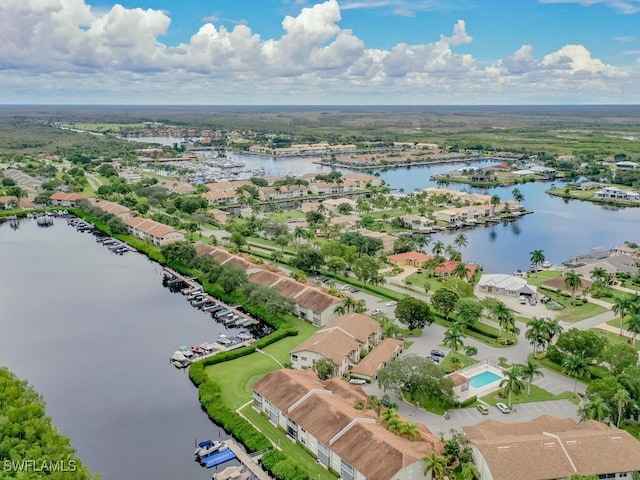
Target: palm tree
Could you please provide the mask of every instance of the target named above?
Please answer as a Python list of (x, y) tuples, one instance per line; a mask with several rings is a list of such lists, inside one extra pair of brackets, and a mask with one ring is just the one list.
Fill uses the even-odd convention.
[(303, 227), (297, 226), (294, 230), (293, 235), (297, 242), (299, 243), (300, 239), (304, 237), (305, 235), (305, 230)]
[(613, 396), (613, 400), (616, 404), (618, 412), (616, 427), (619, 428), (620, 423), (624, 409), (632, 401), (628, 391), (623, 388), (617, 390)]
[(589, 366), (587, 362), (582, 355), (572, 354), (565, 357), (562, 362), (562, 371), (570, 376), (574, 377), (574, 387), (573, 396), (576, 397), (577, 383), (578, 377), (581, 376), (589, 375)]
[(432, 480), (445, 480), (447, 469), (447, 461), (445, 457), (441, 455), (437, 455), (435, 452), (431, 452), (431, 454), (423, 458), (427, 463), (423, 474), (427, 477), (430, 472), (432, 475)]
[(581, 421), (592, 420), (600, 421), (600, 422), (604, 421), (609, 414), (610, 407), (602, 397), (597, 397), (589, 402), (579, 409), (579, 413)]
[(389, 408), (385, 408), (381, 413), (380, 420), (383, 425), (385, 425), (389, 423), (389, 421), (393, 419), (398, 417), (398, 416), (397, 412), (393, 409)]
[(345, 308), (347, 314), (353, 311), (354, 311), (357, 306), (357, 303), (353, 297), (349, 295), (347, 295), (344, 299), (342, 304), (346, 307)]
[(582, 287), (582, 279), (583, 275), (572, 270), (565, 275), (564, 283), (566, 287), (570, 289), (572, 294), (572, 299), (576, 298), (575, 297), (575, 292)]
[(435, 242), (432, 248), (432, 253), (437, 256), (441, 256), (444, 251), (445, 247), (444, 243), (442, 241), (438, 240), (439, 241)]
[(430, 237), (428, 237), (422, 234), (418, 235), (417, 235), (415, 239), (415, 243), (419, 250), (421, 250), (426, 246), (428, 246), (431, 240)]
[(468, 240), (465, 234), (461, 233), (455, 237), (455, 238), (453, 242), (461, 253), (461, 249), (467, 246), (468, 246)]
[(512, 312), (502, 301), (498, 301), (493, 308), (492, 313), (497, 320), (499, 324), (500, 328), (499, 336), (503, 335), (502, 334), (502, 330), (507, 322), (512, 318)]
[(606, 270), (601, 267), (597, 267), (592, 270), (591, 271), (590, 273), (595, 282), (596, 282), (602, 285), (605, 285), (605, 281), (608, 275)]
[(538, 271), (538, 267), (544, 263), (545, 259), (544, 251), (540, 249), (536, 250), (534, 250), (530, 252), (531, 257), (530, 258), (531, 263), (535, 266)]
[(564, 329), (559, 323), (559, 319), (547, 319), (545, 322), (545, 337), (547, 345), (550, 345), (555, 337), (562, 333)]
[(505, 393), (508, 393), (508, 405), (510, 409), (512, 405), (512, 394), (514, 393), (517, 395), (521, 393), (524, 387), (524, 385), (521, 380), (521, 370), (516, 366), (514, 366), (510, 369), (503, 372), (505, 376), (500, 382), (499, 386), (504, 388)]
[(492, 195), (490, 200), (490, 204), (495, 208), (501, 201), (500, 197), (497, 195)]
[(528, 359), (527, 363), (522, 365), (520, 369), (520, 373), (523, 379), (527, 380), (527, 396), (530, 396), (531, 392), (531, 388), (532, 382), (534, 377), (544, 377), (544, 375), (539, 364)]
[(520, 190), (520, 189), (516, 187), (512, 191), (512, 196), (514, 199), (515, 200), (520, 203), (523, 202), (525, 197), (524, 196)]
[(477, 480), (481, 478), (480, 472), (474, 463), (470, 462), (465, 462), (467, 463), (463, 463), (459, 478), (462, 480)]
[(546, 326), (546, 321), (542, 318), (534, 318), (528, 323), (528, 328), (525, 334), (525, 337), (533, 347), (534, 356), (536, 355), (538, 346), (544, 347), (546, 342), (546, 334), (545, 330)]
[(456, 248), (452, 245), (446, 245), (445, 250), (445, 252), (450, 261), (460, 260), (461, 256), (459, 251), (455, 249)]
[(365, 313), (367, 309), (366, 301), (363, 299), (357, 301), (353, 311), (355, 312), (353, 313)]
[(467, 281), (470, 271), (468, 267), (465, 263), (461, 262), (459, 262), (455, 267), (452, 272), (453, 276)]
[(459, 324), (454, 322), (451, 325), (449, 329), (445, 331), (443, 344), (453, 350), (454, 354), (462, 347), (464, 346), (463, 338), (465, 338), (462, 328)]
[(633, 301), (634, 297), (630, 295), (627, 295), (623, 297), (614, 297), (614, 304), (612, 308), (613, 312), (621, 316), (620, 334), (618, 335), (623, 336), (624, 318), (629, 311), (632, 306)]
[(627, 321), (627, 330), (633, 334), (632, 341), (632, 346), (636, 347), (635, 346), (637, 336), (640, 332), (640, 314), (636, 313), (632, 313), (629, 317)]
[(406, 436), (410, 441), (414, 441), (419, 435), (419, 430), (417, 425), (411, 422), (405, 421), (402, 425), (400, 431), (398, 432), (400, 436)]
[(400, 418), (397, 414), (396, 416), (389, 419), (386, 426), (389, 431), (395, 433), (399, 433), (401, 430), (403, 426), (404, 421), (400, 419)]
[(382, 322), (382, 328), (383, 334), (385, 338), (390, 338), (394, 337), (396, 333), (398, 333), (400, 329), (396, 324), (394, 319), (387, 317), (386, 316)]
[(346, 307), (344, 303), (339, 303), (334, 309), (334, 313), (335, 313), (339, 315), (345, 315), (347, 312)]

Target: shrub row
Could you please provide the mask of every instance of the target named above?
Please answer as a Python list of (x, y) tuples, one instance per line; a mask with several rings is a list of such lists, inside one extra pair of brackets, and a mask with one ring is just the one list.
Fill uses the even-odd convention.
[(462, 402), (460, 403), (460, 407), (467, 407), (471, 405), (477, 401), (477, 396), (473, 395), (475, 396), (470, 397)]
[[(205, 374), (204, 377), (200, 376), (197, 378), (203, 381), (198, 386), (198, 395), (202, 407), (207, 413), (210, 419), (221, 427), (244, 445), (249, 452), (253, 452), (266, 449), (271, 448), (271, 443), (266, 436), (253, 427), (250, 423), (237, 413), (226, 406), (221, 398), (221, 387), (216, 383), (208, 379)], [(190, 371), (190, 376), (193, 382), (194, 378)]]
[(297, 465), (293, 460), (277, 450), (271, 450), (262, 457), (261, 462), (265, 469), (276, 477), (283, 480), (309, 480), (309, 475)]

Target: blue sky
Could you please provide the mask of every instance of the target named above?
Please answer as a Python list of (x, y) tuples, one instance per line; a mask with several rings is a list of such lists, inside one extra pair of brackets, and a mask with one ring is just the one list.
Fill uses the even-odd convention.
[(640, 0), (181, 0), (126, 0), (117, 4), (104, 0), (7, 0), (0, 8), (8, 26), (0, 36), (0, 103), (305, 104), (492, 104), (640, 103)]

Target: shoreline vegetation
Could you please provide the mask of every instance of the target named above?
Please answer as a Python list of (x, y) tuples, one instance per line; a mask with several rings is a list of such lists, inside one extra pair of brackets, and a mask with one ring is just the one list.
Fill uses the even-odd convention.
[(3, 478), (48, 478), (52, 480), (67, 480), (71, 477), (77, 480), (99, 480), (101, 474), (92, 474), (87, 466), (83, 465), (69, 439), (60, 433), (46, 413), (44, 400), (28, 382), (20, 379), (7, 368), (0, 366), (0, 403), (3, 421), (0, 422), (0, 464), (7, 477), (0, 475)]

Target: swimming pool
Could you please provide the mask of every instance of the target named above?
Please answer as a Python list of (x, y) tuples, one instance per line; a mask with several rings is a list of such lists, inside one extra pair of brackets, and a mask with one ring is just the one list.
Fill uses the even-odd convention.
[(490, 371), (485, 371), (470, 378), (470, 386), (476, 388), (482, 388), (489, 384), (501, 379), (502, 377)]

